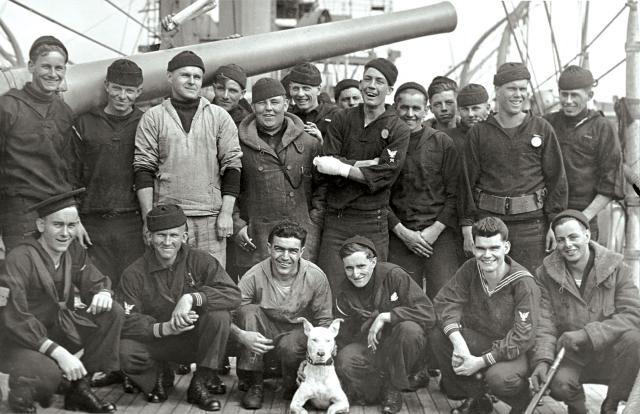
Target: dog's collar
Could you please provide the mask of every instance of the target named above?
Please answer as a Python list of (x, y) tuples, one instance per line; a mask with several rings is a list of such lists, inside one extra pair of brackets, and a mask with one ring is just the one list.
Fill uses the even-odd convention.
[(333, 365), (333, 359), (331, 356), (327, 361), (323, 362), (315, 362), (307, 355), (306, 359), (307, 361), (310, 365), (319, 366), (328, 366)]

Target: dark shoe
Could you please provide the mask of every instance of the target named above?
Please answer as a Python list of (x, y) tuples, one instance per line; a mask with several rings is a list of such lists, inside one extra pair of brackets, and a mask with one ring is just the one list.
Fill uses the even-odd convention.
[(430, 380), (430, 375), (427, 368), (425, 368), (410, 376), (409, 376), (408, 380), (409, 384), (409, 391), (415, 391), (421, 388), (427, 388), (429, 384)]
[(178, 364), (175, 371), (177, 375), (185, 375), (190, 373), (191, 371), (190, 365), (188, 364)]
[(465, 399), (463, 403), (459, 406), (451, 410), (451, 414), (490, 414), (493, 410), (493, 404), (489, 398), (485, 395), (479, 398), (469, 398)]
[(167, 388), (171, 388), (166, 386), (167, 382), (165, 375), (166, 374), (164, 369), (161, 369), (157, 375), (154, 387), (151, 392), (147, 396), (147, 401), (151, 403), (162, 403), (168, 399), (168, 395)]
[(400, 391), (393, 389), (387, 389), (381, 403), (381, 407), (382, 413), (389, 414), (394, 414), (398, 412), (402, 409), (402, 402), (403, 404), (402, 394)]
[(201, 409), (205, 411), (218, 411), (222, 408), (220, 402), (211, 395), (207, 389), (206, 381), (203, 377), (194, 375), (187, 391), (187, 402), (196, 405)]
[(228, 375), (230, 372), (231, 367), (229, 357), (225, 357), (223, 363), (223, 364), (219, 371), (221, 375)]
[(24, 385), (20, 384), (11, 388), (8, 397), (8, 403), (11, 412), (22, 413), (36, 413), (36, 407), (34, 403), (34, 396), (33, 398), (34, 391), (33, 387), (29, 385)]
[(123, 391), (126, 393), (131, 394), (135, 393), (139, 391), (139, 389), (133, 382), (129, 377), (123, 374), (122, 383)]
[(123, 375), (121, 371), (111, 371), (111, 372), (104, 374), (100, 377), (96, 379), (91, 378), (90, 385), (92, 387), (102, 387), (122, 382), (123, 380)]
[(250, 386), (241, 401), (243, 408), (253, 410), (261, 409), (262, 405), (264, 396), (264, 388), (262, 384), (255, 384)]
[(221, 395), (226, 393), (226, 386), (223, 380), (216, 374), (213, 374), (207, 379), (206, 384), (207, 389), (211, 394)]
[(103, 400), (93, 393), (86, 378), (81, 380), (73, 381), (71, 390), (65, 395), (64, 406), (64, 410), (77, 411), (82, 411), (90, 413), (112, 413), (116, 411), (116, 406), (112, 403)]
[(616, 414), (617, 412), (619, 402), (609, 399), (609, 397), (606, 397), (603, 401), (600, 412), (602, 414)]

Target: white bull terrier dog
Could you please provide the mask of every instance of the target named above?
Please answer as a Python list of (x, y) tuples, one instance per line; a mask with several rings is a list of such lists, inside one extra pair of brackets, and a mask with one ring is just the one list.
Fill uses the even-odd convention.
[(300, 385), (293, 397), (290, 406), (290, 413), (304, 414), (308, 413), (303, 407), (308, 400), (318, 409), (326, 409), (328, 414), (345, 413), (349, 411), (349, 401), (340, 384), (333, 362), (333, 358), (337, 352), (335, 341), (342, 319), (335, 319), (328, 328), (322, 327), (315, 327), (304, 318), (298, 318), (298, 321), (302, 321), (304, 326), (304, 332), (307, 337), (307, 351), (306, 364), (304, 368), (304, 380)]

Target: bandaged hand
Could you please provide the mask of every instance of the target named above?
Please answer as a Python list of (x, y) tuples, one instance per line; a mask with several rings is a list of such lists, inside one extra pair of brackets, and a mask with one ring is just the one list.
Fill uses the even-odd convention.
[(313, 163), (317, 168), (319, 172), (324, 173), (322, 174), (341, 176), (346, 178), (348, 177), (351, 166), (342, 162), (339, 160), (331, 156), (319, 156), (314, 158)]

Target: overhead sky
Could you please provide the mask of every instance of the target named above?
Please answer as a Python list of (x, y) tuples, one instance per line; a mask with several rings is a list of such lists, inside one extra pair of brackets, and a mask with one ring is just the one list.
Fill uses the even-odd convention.
[[(510, 12), (518, 2), (507, 0), (503, 3), (496, 0), (452, 0), (458, 15), (458, 27), (451, 33), (416, 39), (378, 48), (378, 54), (385, 57), (387, 48), (397, 49), (403, 54), (396, 62), (400, 70), (399, 82), (413, 80), (427, 85), (434, 76), (444, 73), (465, 58), (473, 44), (491, 26), (505, 15), (504, 6)], [(138, 42), (147, 43), (147, 33), (136, 23), (128, 19), (105, 0), (16, 0), (126, 54), (135, 53)], [(92, 43), (73, 33), (59, 27), (7, 0), (0, 0), (0, 16), (17, 38), (25, 55), (33, 40), (42, 34), (55, 34), (67, 45), (73, 62), (77, 63), (118, 56), (114, 52)], [(530, 61), (538, 83), (554, 72), (550, 32), (543, 1), (531, 2), (531, 16), (528, 29), (517, 30), (521, 48), (527, 42)], [(581, 2), (570, 0), (548, 2), (562, 65), (579, 52), (581, 26)], [(628, 11), (626, 9), (615, 22), (594, 44), (590, 50), (590, 66), (596, 78), (625, 56), (625, 41)], [(590, 41), (625, 4), (624, 0), (590, 1), (590, 15), (587, 37)], [(596, 94), (597, 99), (609, 101), (613, 95), (625, 96), (625, 65), (623, 64), (600, 81)], [(141, 21), (146, 0), (110, 0)], [(487, 62), (472, 81), (491, 86), (491, 75), (495, 70), (495, 56)], [(395, 0), (393, 9), (401, 10), (424, 6), (438, 2), (426, 0)], [(491, 49), (498, 46), (501, 29), (477, 55), (483, 59)], [(514, 44), (509, 60), (520, 60)], [(553, 79), (542, 87), (550, 90), (555, 87)]]

